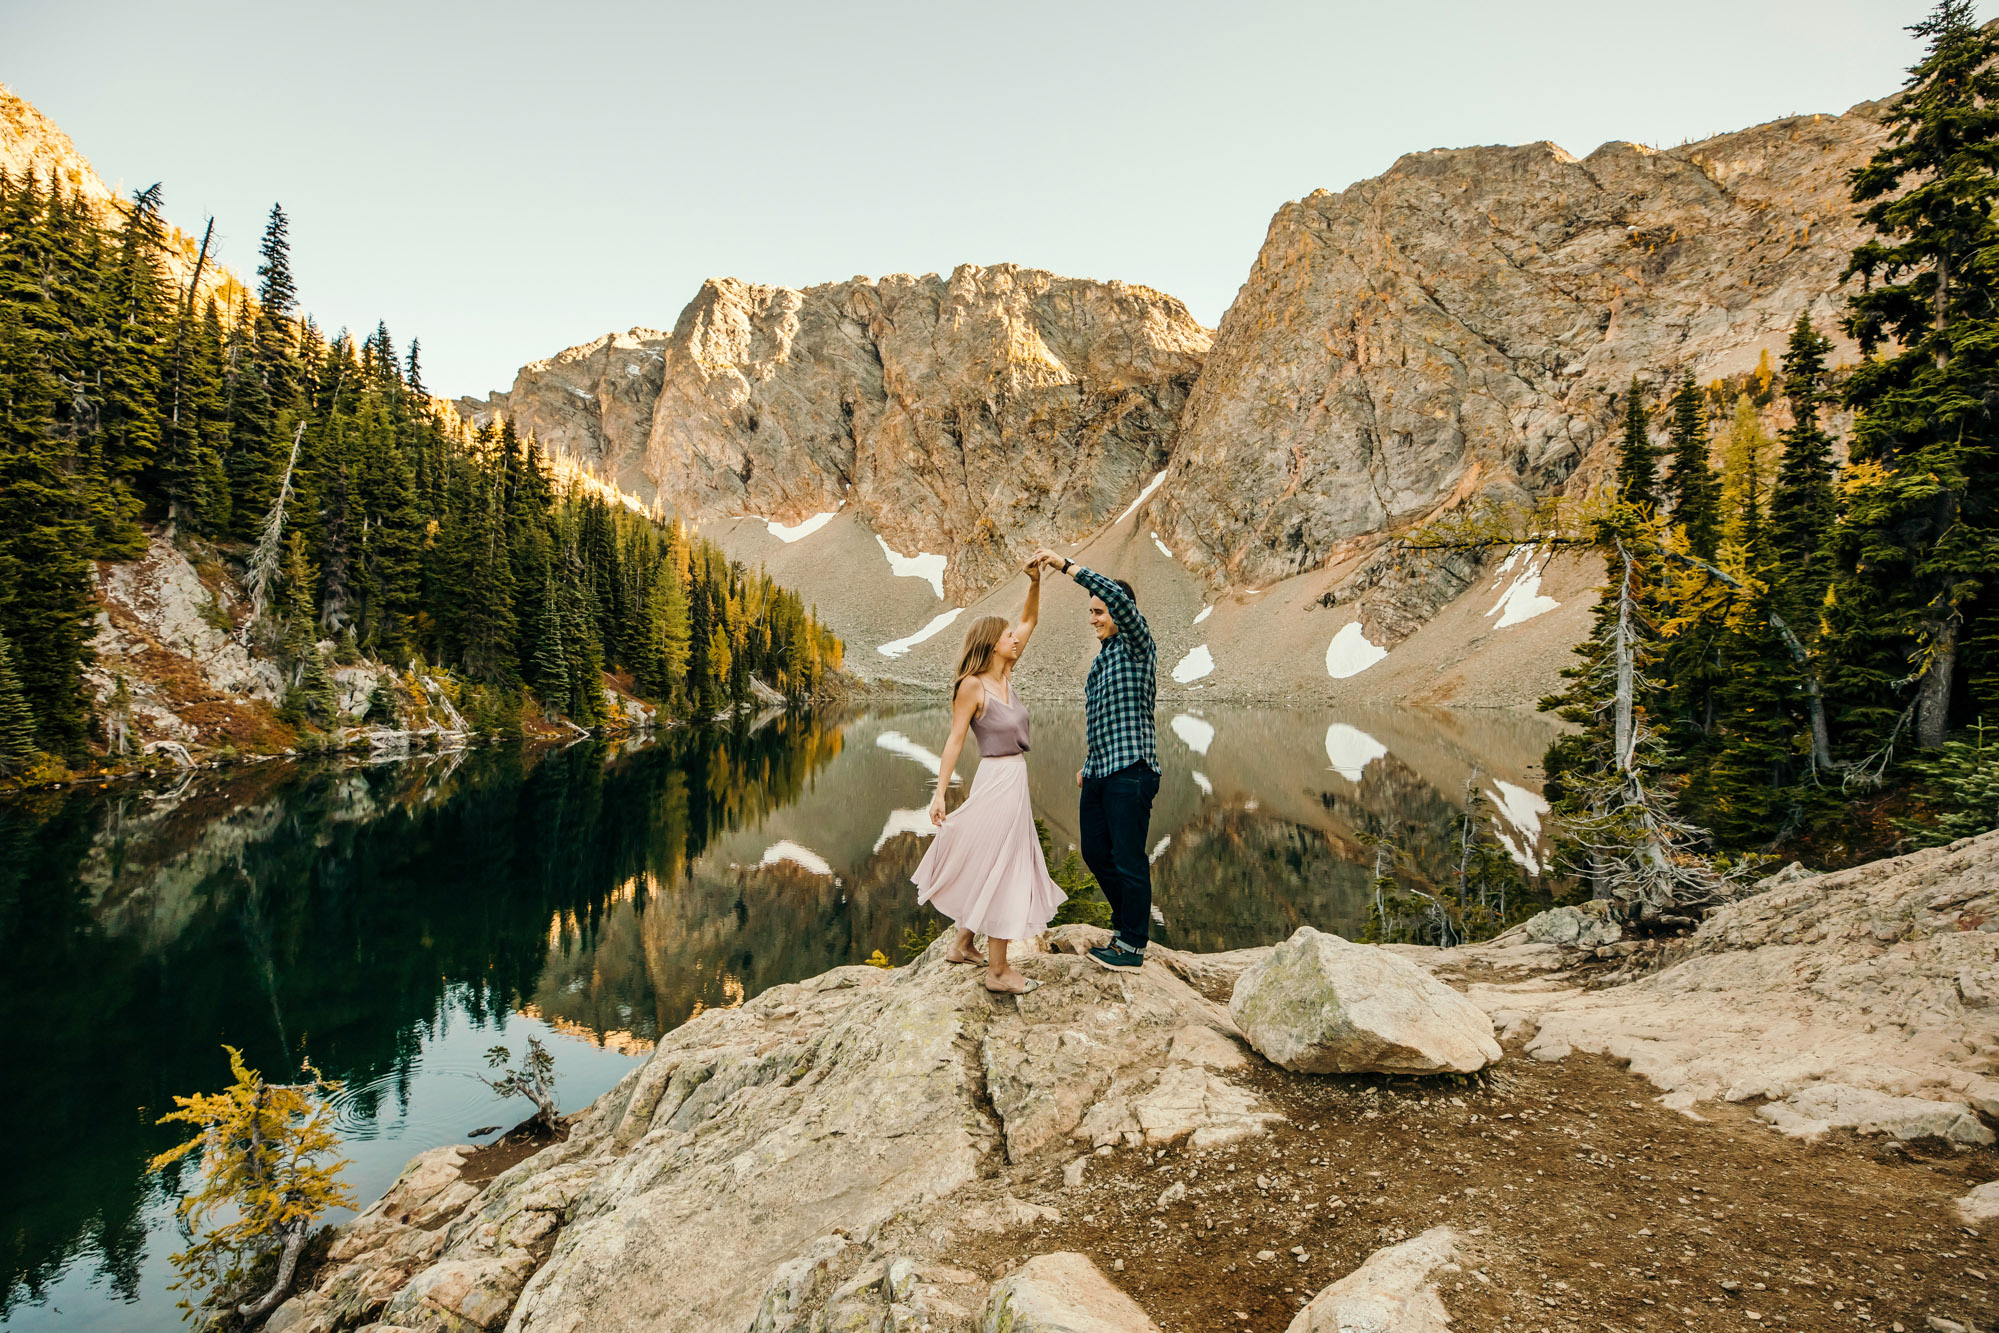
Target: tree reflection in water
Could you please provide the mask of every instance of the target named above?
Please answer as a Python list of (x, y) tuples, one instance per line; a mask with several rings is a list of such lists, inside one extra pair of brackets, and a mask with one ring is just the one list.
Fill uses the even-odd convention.
[[(373, 766), (273, 763), (198, 777), (177, 793), (71, 791), (0, 804), (0, 944), (10, 982), (0, 994), (0, 1063), (27, 1086), (0, 1102), (0, 1126), (15, 1154), (0, 1183), (0, 1315), (33, 1296), (75, 1255), (88, 1255), (115, 1296), (132, 1297), (146, 1238), (142, 1216), (154, 1188), (143, 1163), (174, 1137), (152, 1123), (174, 1094), (216, 1083), (223, 1041), (266, 1070), (290, 1069), (306, 1056), (354, 1090), (343, 1118), (374, 1120), (390, 1098), (407, 1109), (409, 1080), (426, 1038), (449, 1008), (476, 1023), (532, 1000), (555, 1021), (648, 1041), (702, 1004), (724, 1003), (730, 986), (765, 985), (825, 967), (824, 952), (785, 968), (783, 936), (818, 934), (809, 924), (758, 930), (768, 913), (730, 911), (735, 893), (688, 876), (715, 835), (757, 821), (790, 802), (841, 748), (840, 730), (782, 716), (759, 728), (682, 730), (626, 755), (593, 741), (558, 750), (488, 749)], [(682, 920), (728, 935), (686, 976), (659, 928)], [(620, 909), (653, 923), (634, 931)]]
[[(10, 1327), (58, 1319), (37, 1294), (96, 1301), (91, 1327), (145, 1329), (175, 1322), (157, 1273), (172, 1232), (149, 1235), (175, 1185), (144, 1173), (145, 1160), (173, 1139), (152, 1123), (174, 1094), (219, 1084), (225, 1040), (269, 1072), (308, 1057), (347, 1086), (339, 1107), (343, 1132), (378, 1191), (406, 1157), (494, 1119), (451, 1063), (511, 1020), (573, 1039), (558, 1048), (558, 1072), (595, 1062), (563, 1092), (570, 1106), (616, 1079), (637, 1055), (690, 1016), (882, 951), (897, 958), (905, 929), (927, 918), (907, 878), (928, 845), (929, 739), (945, 733), (942, 711), (837, 722), (781, 715), (754, 727), (677, 729), (641, 746), (584, 742), (559, 750), (496, 748), (382, 764), (273, 762), (202, 775), (169, 792), (81, 790), (0, 804), (0, 948), (11, 984), (0, 992), (0, 1062), (26, 1089), (0, 1104), (15, 1159), (0, 1177), (0, 1281)], [(1412, 885), (1448, 875), (1465, 784), (1503, 777), (1520, 806), (1545, 734), (1469, 731), (1426, 718), (1216, 708), (1161, 721), (1164, 784), (1152, 818), (1160, 943), (1215, 950), (1278, 940), (1302, 923), (1355, 934), (1367, 916), (1373, 855), (1364, 840), (1392, 830)], [(1075, 841), (1075, 761), (1083, 747), (1081, 710), (1037, 707), (1029, 781), (1060, 852)]]

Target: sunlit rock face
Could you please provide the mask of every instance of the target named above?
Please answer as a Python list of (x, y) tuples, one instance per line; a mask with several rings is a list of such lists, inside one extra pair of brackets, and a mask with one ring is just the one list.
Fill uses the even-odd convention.
[(639, 469), (661, 383), (667, 332), (637, 326), (623, 333), (612, 333), (520, 368), (511, 390), (492, 394), (489, 399), (460, 398), (454, 406), (474, 425), (484, 425), (498, 416), (510, 418), (519, 434), (533, 434), (547, 452), (568, 457), (602, 476), (616, 476)]
[(1335, 194), (1321, 191), (1279, 209), (1248, 280), (1225, 318), (1187, 411), (1157, 512), (1160, 536), (1193, 567), (1230, 582), (1261, 582), (1325, 565), (1374, 534), (1415, 524), (1452, 500), (1483, 492), (1505, 497), (1548, 494), (1581, 469), (1587, 482), (1616, 417), (1613, 399), (1636, 374), (1655, 389), (1684, 369), (1703, 381), (1753, 369), (1766, 349), (1776, 358), (1798, 313), (1809, 309), (1822, 332), (1835, 333), (1843, 268), (1861, 233), (1847, 198), (1847, 175), (1885, 140), (1872, 107), (1837, 116), (1796, 117), (1664, 151), (1610, 142), (1580, 161), (1552, 143), (1436, 150), (1404, 156), (1388, 173)]
[(497, 409), (553, 447), (589, 462), (628, 491), (661, 498), (692, 520), (749, 513), (791, 525), (843, 507), (858, 514), (897, 551), (947, 553), (944, 589), (954, 599), (1003, 577), (1041, 543), (1074, 540), (1110, 521), (1166, 462), (1179, 415), (1211, 338), (1176, 299), (1139, 286), (1068, 278), (1011, 265), (962, 266), (948, 277), (896, 275), (797, 289), (718, 279), (706, 283), (664, 338), (639, 329), (525, 367), (509, 393), (459, 407), (476, 419)]

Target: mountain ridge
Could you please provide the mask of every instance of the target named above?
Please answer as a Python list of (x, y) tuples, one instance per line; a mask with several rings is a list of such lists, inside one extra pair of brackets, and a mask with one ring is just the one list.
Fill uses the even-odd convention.
[[(1142, 447), (1097, 455), (1075, 450), (1061, 483), (1089, 502), (1065, 508), (974, 503), (951, 468), (963, 465), (950, 446), (884, 454), (906, 469), (879, 497), (854, 496), (822, 456), (766, 440), (767, 420), (741, 409), (757, 396), (802, 396), (836, 435), (845, 403), (810, 357), (729, 359), (784, 321), (744, 317), (742, 342), (721, 360), (751, 368), (722, 411), (711, 394), (668, 385), (667, 363), (732, 292), (790, 311), (858, 294), (851, 282), (801, 290), (711, 279), (683, 313), (674, 331), (607, 336), (528, 365), (509, 391), (458, 405), (476, 421), (509, 412), (558, 452), (579, 447), (610, 482), (708, 526), (734, 555), (777, 562), (804, 590), (843, 609), (832, 620), (856, 644), (883, 643), (885, 653), (919, 631), (947, 604), (1003, 611), (1020, 589), (1009, 570), (1038, 544), (1086, 554), (1116, 573), (1143, 574), (1173, 607), (1236, 605), (1283, 584), (1300, 625), (1276, 625), (1266, 609), (1240, 617), (1238, 666), (1204, 686), (1265, 696), (1340, 689), (1317, 670), (1321, 634), (1359, 623), (1368, 643), (1394, 649), (1481, 583), (1480, 560), (1412, 559), (1391, 538), (1468, 501), (1584, 496), (1604, 483), (1620, 393), (1635, 379), (1656, 402), (1667, 380), (1693, 372), (1703, 382), (1750, 372), (1782, 343), (1801, 312), (1834, 338), (1838, 356), (1853, 356), (1836, 319), (1848, 284), (1839, 276), (1861, 230), (1846, 199), (1846, 175), (1885, 139), (1877, 101), (1838, 114), (1791, 116), (1662, 150), (1615, 139), (1579, 158), (1551, 141), (1404, 153), (1385, 173), (1285, 203), (1275, 213), (1246, 282), (1205, 345), (1181, 346), (1182, 366), (1199, 361), (1185, 392), (1154, 393)], [(1066, 350), (1086, 327), (1110, 346), (1101, 379), (1146, 382), (1148, 321), (1185, 309), (1160, 293), (1074, 279), (1074, 290), (1145, 293), (1071, 328), (1069, 311), (1049, 311), (1041, 326)], [(1498, 697), (1476, 683), (1447, 692), (1451, 701), (1523, 704), (1545, 692), (1568, 649), (1564, 614), (1512, 632), (1547, 637), (1538, 687), (1516, 673)], [(897, 383), (897, 410), (929, 429), (954, 420), (924, 380)], [(927, 612), (896, 562), (911, 551), (945, 562), (939, 601)], [(889, 655), (919, 678), (948, 673), (948, 634)], [(612, 385), (596, 349), (624, 346), (658, 359)], [(837, 512), (835, 532), (857, 524), (855, 537), (794, 535), (796, 524)], [(983, 360), (942, 382), (999, 381), (1006, 361)], [(1001, 421), (989, 457), (1027, 457)], [(1578, 597), (1591, 575), (1558, 561), (1566, 598)], [(888, 558), (872, 581), (865, 562), (870, 535)], [(1008, 267), (955, 269), (953, 276), (1035, 272)], [(839, 562), (815, 561), (804, 547), (841, 552)]]

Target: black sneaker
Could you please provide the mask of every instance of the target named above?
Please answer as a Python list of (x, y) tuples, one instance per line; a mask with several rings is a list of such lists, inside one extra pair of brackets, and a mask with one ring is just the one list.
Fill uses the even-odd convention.
[(1144, 954), (1123, 948), (1114, 941), (1111, 945), (1088, 950), (1089, 956), (1101, 966), (1110, 970), (1137, 971), (1143, 968)]

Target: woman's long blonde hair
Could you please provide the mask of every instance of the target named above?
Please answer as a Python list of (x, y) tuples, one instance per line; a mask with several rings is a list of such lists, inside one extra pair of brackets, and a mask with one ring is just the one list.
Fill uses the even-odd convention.
[(955, 700), (958, 688), (967, 677), (982, 675), (989, 666), (1000, 636), (1009, 628), (1010, 621), (1003, 616), (987, 615), (974, 620), (966, 631), (961, 656), (954, 679), (952, 696)]

